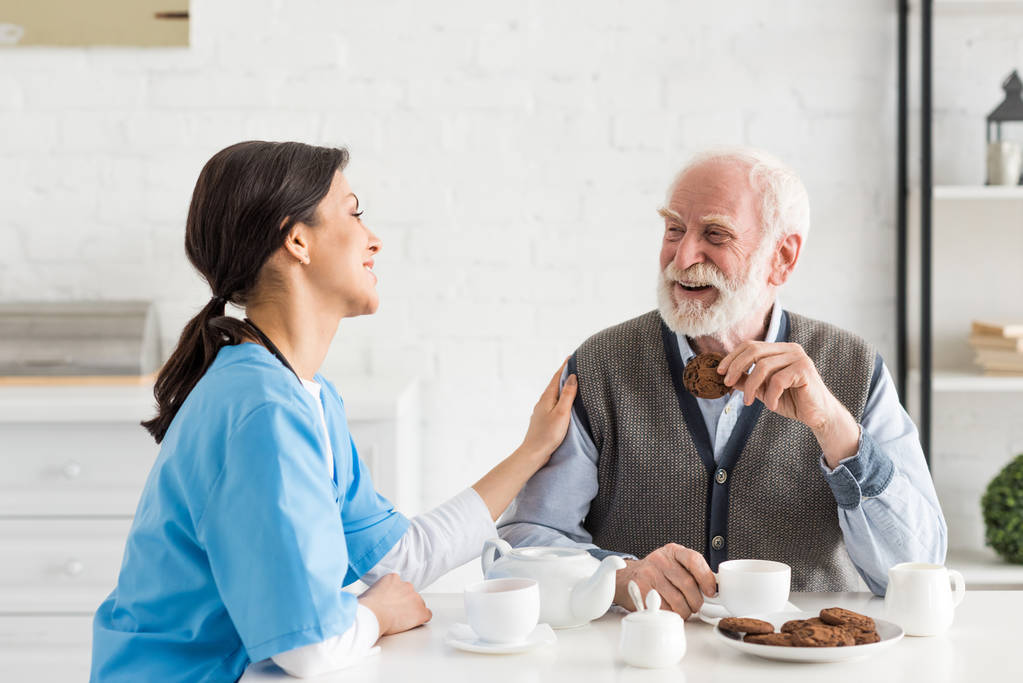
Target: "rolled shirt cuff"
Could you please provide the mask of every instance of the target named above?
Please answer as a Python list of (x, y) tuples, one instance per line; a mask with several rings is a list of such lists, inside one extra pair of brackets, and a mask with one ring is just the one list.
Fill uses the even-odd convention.
[(379, 623), (375, 615), (371, 610), (360, 603), (357, 607), (354, 623), (342, 634), (328, 638), (323, 641), (303, 646), (273, 655), (272, 660), (289, 675), (300, 678), (315, 676), (345, 668), (353, 665), (365, 657), (379, 652), (379, 648), (374, 646), (380, 635)]
[(455, 497), (451, 504), (461, 508), (464, 512), (462, 518), (466, 526), (461, 530), (466, 538), (475, 538), (475, 545), (470, 541), (466, 546), (467, 561), (479, 556), (485, 541), (499, 537), (496, 523), (492, 518), (486, 503), (475, 489), (470, 486)]
[(630, 559), (634, 560), (639, 558), (634, 555), (627, 553), (608, 550), (597, 548), (592, 548), (587, 550), (592, 556), (601, 561), (608, 556), (618, 556), (624, 559)]
[(892, 480), (895, 470), (894, 464), (890, 457), (882, 451), (880, 447), (870, 434), (864, 431), (861, 425), (858, 449), (856, 454), (843, 460), (832, 471), (827, 465), (822, 454), (820, 460), (821, 470), (834, 495), (839, 507), (848, 510), (857, 508), (864, 498), (875, 497), (882, 493)]

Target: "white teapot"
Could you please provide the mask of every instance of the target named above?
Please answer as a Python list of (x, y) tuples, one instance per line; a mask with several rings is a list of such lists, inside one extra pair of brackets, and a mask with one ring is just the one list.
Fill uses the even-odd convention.
[(620, 556), (611, 555), (599, 561), (583, 549), (554, 547), (527, 547), (514, 549), (503, 539), (491, 539), (485, 543), (481, 557), (483, 573), (486, 579), (515, 577), (535, 579), (538, 583), (540, 592), (540, 622), (545, 622), (554, 628), (569, 628), (581, 626), (606, 613), (613, 600), (615, 589), (615, 572), (627, 565)]

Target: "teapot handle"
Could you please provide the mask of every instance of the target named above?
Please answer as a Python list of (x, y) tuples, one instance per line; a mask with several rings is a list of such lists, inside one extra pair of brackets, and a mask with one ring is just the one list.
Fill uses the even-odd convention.
[(485, 579), (488, 572), (498, 557), (498, 553), (502, 555), (509, 553), (512, 549), (509, 543), (500, 538), (496, 538), (485, 541), (481, 556), (482, 569)]

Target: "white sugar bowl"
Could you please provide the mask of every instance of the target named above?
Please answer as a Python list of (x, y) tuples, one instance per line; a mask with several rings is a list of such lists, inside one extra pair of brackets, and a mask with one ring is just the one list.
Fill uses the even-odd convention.
[(637, 604), (638, 610), (625, 616), (621, 623), (620, 653), (626, 664), (633, 666), (647, 668), (657, 668), (674, 666), (682, 659), (686, 651), (686, 643), (683, 620), (676, 612), (660, 610), (661, 600), (659, 594), (652, 589), (647, 595), (646, 608), (643, 609), (641, 604)]

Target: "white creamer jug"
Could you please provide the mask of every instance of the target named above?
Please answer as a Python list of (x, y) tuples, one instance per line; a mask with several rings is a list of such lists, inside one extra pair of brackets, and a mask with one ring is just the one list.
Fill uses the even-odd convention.
[[(900, 563), (888, 571), (889, 581), (885, 597), (885, 618), (898, 624), (911, 636), (930, 636), (942, 634), (951, 626), (955, 607), (959, 605), (965, 594), (965, 581), (960, 573), (940, 565), (921, 563)], [(955, 583), (954, 593), (950, 581)]]

